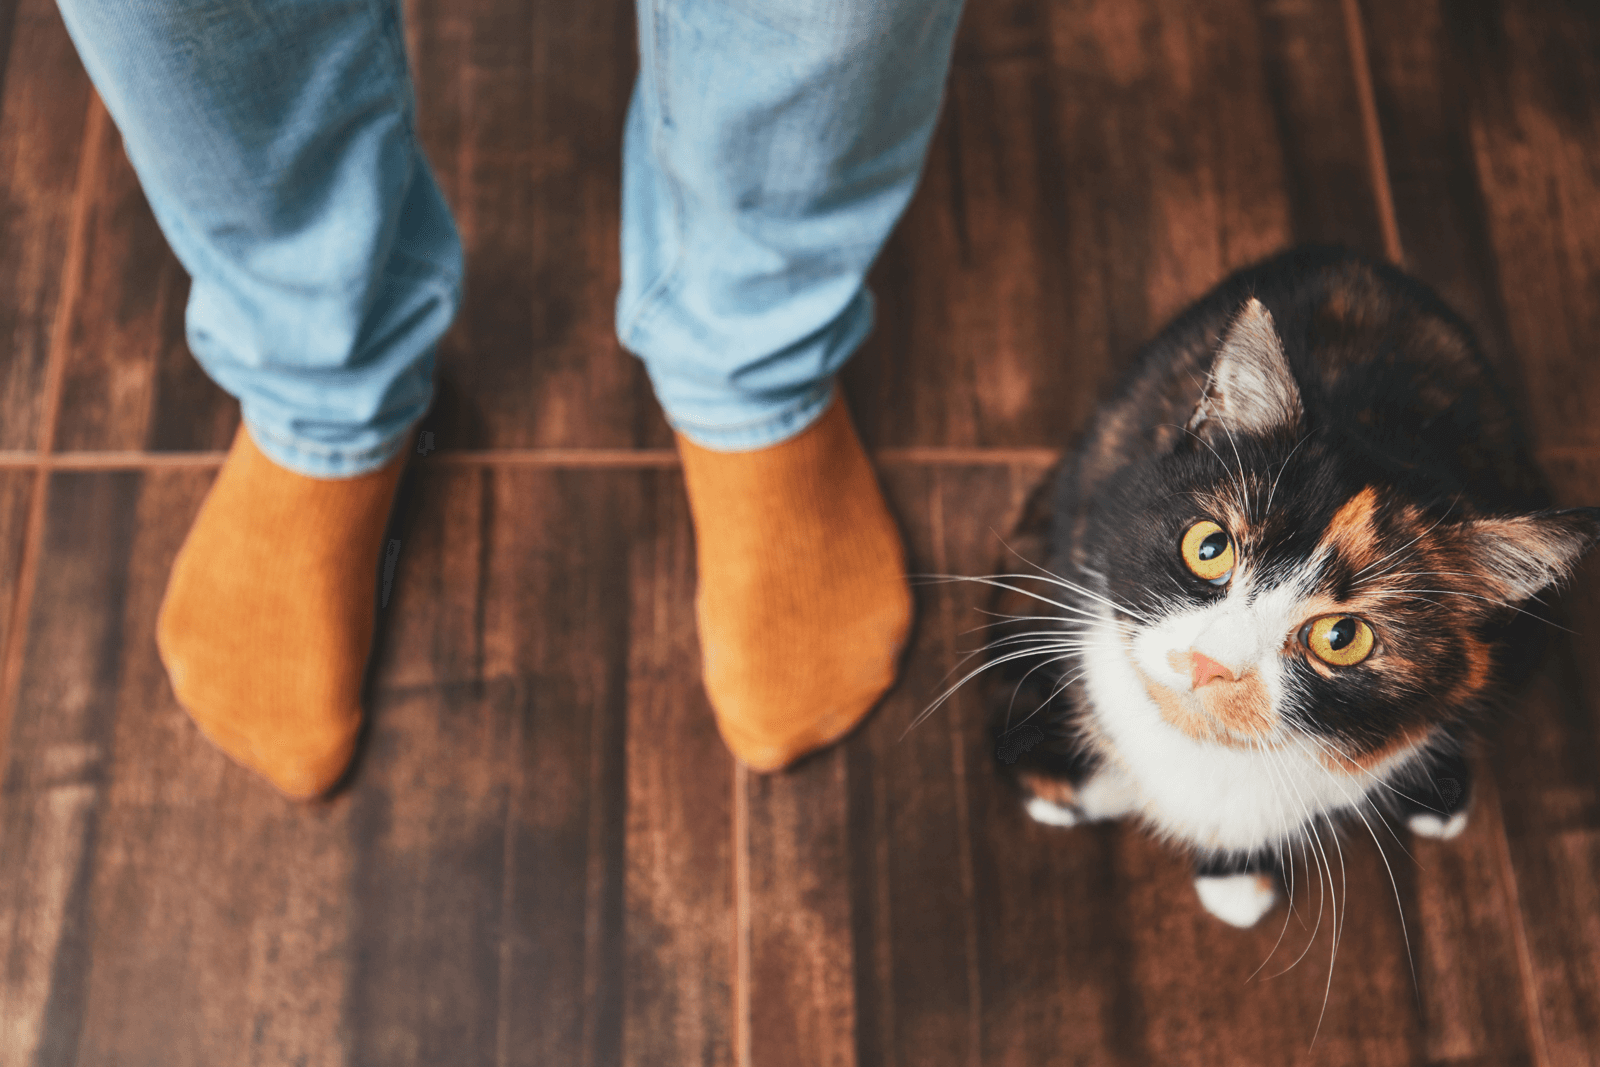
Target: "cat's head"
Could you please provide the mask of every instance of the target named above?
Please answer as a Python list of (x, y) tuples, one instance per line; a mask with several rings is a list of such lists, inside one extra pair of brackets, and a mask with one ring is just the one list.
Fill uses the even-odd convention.
[(1194, 411), (1171, 449), (1123, 474), (1090, 515), (1093, 566), (1118, 606), (1122, 647), (1166, 721), (1195, 738), (1244, 749), (1289, 731), (1337, 739), (1336, 749), (1369, 766), (1421, 739), (1433, 723), (1459, 718), (1491, 694), (1503, 665), (1505, 624), (1533, 598), (1568, 577), (1580, 557), (1600, 539), (1600, 509), (1500, 514), (1475, 513), (1460, 493), (1432, 486), (1410, 457), (1389, 455), (1327, 413), (1313, 426), (1270, 313), (1252, 298), (1225, 331), (1206, 382), (1197, 384)]

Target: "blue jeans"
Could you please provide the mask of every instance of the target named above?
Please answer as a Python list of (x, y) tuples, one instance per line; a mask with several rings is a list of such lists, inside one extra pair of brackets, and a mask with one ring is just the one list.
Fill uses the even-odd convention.
[[(187, 341), (203, 369), (241, 404), (241, 416), (261, 450), (276, 463), (311, 477), (347, 477), (381, 467), (401, 449), (432, 401), (436, 344), (461, 305), (464, 265), (459, 234), (416, 138), (414, 100), (397, 6), (390, 0), (58, 0), (67, 28), (119, 132), (157, 222), (193, 281), (186, 316)], [(798, 434), (825, 409), (836, 372), (869, 332), (873, 314), (864, 276), (915, 189), (937, 117), (962, 0), (637, 0), (641, 66), (625, 128), (621, 288), (615, 318), (621, 343), (643, 361), (669, 422), (705, 448), (757, 449)]]

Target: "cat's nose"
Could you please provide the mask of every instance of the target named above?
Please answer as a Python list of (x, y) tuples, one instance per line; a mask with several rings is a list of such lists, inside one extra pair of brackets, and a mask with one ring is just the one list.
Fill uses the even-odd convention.
[(1233, 671), (1223, 664), (1195, 650), (1191, 655), (1193, 674), (1192, 687), (1197, 690), (1208, 683), (1219, 678), (1228, 681), (1234, 681), (1238, 679)]

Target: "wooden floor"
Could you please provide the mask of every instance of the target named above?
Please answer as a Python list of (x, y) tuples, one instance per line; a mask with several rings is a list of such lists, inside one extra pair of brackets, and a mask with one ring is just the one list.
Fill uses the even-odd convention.
[[(903, 679), (862, 732), (788, 775), (747, 775), (722, 748), (698, 682), (692, 533), (669, 435), (640, 367), (614, 339), (621, 121), (635, 66), (631, 3), (409, 0), (406, 11), (425, 142), (469, 248), (468, 302), (442, 350), (435, 453), (418, 461), (399, 569), (374, 652), (370, 736), (352, 789), (326, 805), (291, 806), (206, 745), (172, 698), (151, 635), (168, 568), (237, 424), (237, 405), (201, 374), (182, 338), (187, 279), (165, 245), (50, 0), (0, 0), (0, 969), (0, 1064), (11, 1065), (1068, 1065), (1600, 1064), (1600, 564), (1564, 598), (1572, 629), (1484, 760), (1485, 786), (1468, 831), (1452, 843), (1383, 839), (1389, 865), (1359, 828), (1342, 843), (1348, 911), (1330, 978), (1331, 920), (1303, 884), (1297, 910), (1240, 933), (1200, 911), (1182, 859), (1122, 825), (1056, 831), (1028, 822), (993, 778), (970, 694), (901, 739), (983, 620), (967, 587), (919, 588), (919, 623)], [(1562, 502), (1600, 504), (1600, 14), (1570, 0), (987, 0), (970, 4), (924, 185), (873, 274), (881, 324), (844, 379), (920, 572), (987, 573), (1022, 499), (1134, 347), (1229, 270), (1298, 240), (1335, 240), (1404, 262), (1465, 313), (1515, 384)]]

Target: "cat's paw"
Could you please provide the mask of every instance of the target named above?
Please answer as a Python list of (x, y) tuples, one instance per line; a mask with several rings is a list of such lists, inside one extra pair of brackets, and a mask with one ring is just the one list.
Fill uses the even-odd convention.
[(1421, 836), (1438, 839), (1449, 840), (1459, 835), (1466, 826), (1468, 814), (1465, 809), (1447, 817), (1429, 812), (1422, 812), (1410, 815), (1407, 823), (1412, 832)]
[(1238, 928), (1249, 928), (1256, 924), (1275, 904), (1278, 895), (1274, 879), (1267, 875), (1244, 873), (1235, 875), (1197, 877), (1194, 882), (1199, 897), (1206, 910), (1216, 917)]
[(1046, 825), (1063, 827), (1118, 818), (1138, 809), (1139, 795), (1132, 781), (1119, 771), (1104, 767), (1080, 785), (1075, 786), (1065, 781), (1036, 774), (1023, 774), (1021, 780), (1028, 797), (1024, 807), (1031, 818)]
[(1077, 804), (1086, 822), (1114, 819), (1130, 814), (1139, 808), (1141, 798), (1138, 790), (1131, 778), (1114, 767), (1105, 767), (1078, 789)]
[(1028, 799), (1025, 804), (1025, 809), (1030, 817), (1043, 824), (1056, 827), (1072, 827), (1085, 820), (1082, 811), (1075, 805), (1062, 804), (1037, 795)]

